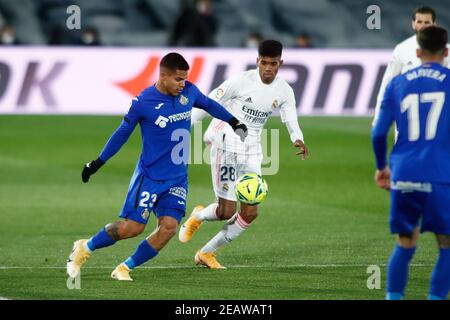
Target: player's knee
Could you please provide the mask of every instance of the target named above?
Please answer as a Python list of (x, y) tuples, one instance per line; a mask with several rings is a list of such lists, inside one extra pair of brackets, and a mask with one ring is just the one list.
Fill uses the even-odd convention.
[(139, 235), (144, 231), (145, 227), (145, 225), (140, 223), (134, 222), (127, 222), (123, 231), (123, 236), (126, 238), (130, 238), (135, 237)]
[(410, 249), (416, 247), (417, 243), (417, 235), (414, 233), (410, 234), (400, 234), (398, 237), (397, 241), (401, 248)]
[(159, 232), (164, 238), (169, 239), (173, 237), (176, 234), (177, 230), (176, 225), (161, 225), (159, 229)]
[(216, 212), (217, 217), (221, 220), (225, 220), (230, 218), (235, 214), (236, 210), (235, 206), (230, 206), (220, 205), (219, 203), (219, 205)]

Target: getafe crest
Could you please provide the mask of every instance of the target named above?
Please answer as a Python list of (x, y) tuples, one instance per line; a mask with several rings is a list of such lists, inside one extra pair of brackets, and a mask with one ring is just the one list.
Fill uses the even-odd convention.
[(276, 100), (274, 100), (272, 104), (272, 109), (275, 109), (279, 107), (279, 102)]
[(180, 97), (179, 102), (183, 105), (187, 105), (189, 101), (189, 99), (183, 95), (180, 95)]
[(148, 219), (150, 214), (147, 208), (142, 212), (142, 213), (141, 215), (144, 220), (147, 220)]

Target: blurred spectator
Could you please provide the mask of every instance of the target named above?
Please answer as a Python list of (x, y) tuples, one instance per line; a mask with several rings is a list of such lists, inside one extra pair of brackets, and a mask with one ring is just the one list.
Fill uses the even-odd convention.
[(101, 44), (99, 34), (97, 29), (93, 27), (88, 27), (83, 30), (83, 31), (80, 38), (80, 42), (79, 45), (88, 46), (100, 46)]
[(210, 47), (217, 45), (215, 44), (215, 35), (217, 31), (217, 20), (211, 10), (211, 2), (208, 0), (196, 0), (194, 6), (190, 5), (185, 1), (183, 6), (181, 12), (176, 21), (169, 38), (169, 46)]
[(16, 45), (20, 44), (20, 43), (16, 37), (15, 35), (15, 31), (13, 27), (10, 25), (6, 24), (1, 28), (0, 33), (0, 44), (3, 45)]
[(259, 45), (263, 39), (262, 35), (258, 32), (252, 32), (250, 33), (249, 33), (243, 45), (243, 47), (248, 48), (258, 48), (259, 46)]
[(303, 33), (299, 35), (298, 35), (295, 40), (295, 47), (300, 48), (313, 48), (311, 37), (308, 33)]
[(64, 44), (65, 37), (63, 29), (59, 26), (54, 26), (50, 29), (48, 38), (49, 36), (48, 44), (53, 45), (59, 45)]

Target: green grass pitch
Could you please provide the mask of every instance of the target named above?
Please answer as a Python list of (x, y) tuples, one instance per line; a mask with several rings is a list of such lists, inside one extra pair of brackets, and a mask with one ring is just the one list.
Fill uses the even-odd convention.
[[(113, 268), (131, 254), (140, 241), (155, 228), (155, 218), (151, 219), (144, 235), (118, 243), (114, 246), (95, 252), (81, 272), (81, 290), (69, 290), (66, 285), (65, 262), (75, 240), (93, 235), (107, 223), (117, 220), (140, 149), (140, 134), (138, 129), (120, 152), (86, 184), (82, 184), (80, 176), (82, 165), (98, 155), (107, 139), (120, 122), (120, 117), (34, 116), (0, 116), (0, 297), (14, 299), (281, 299), (384, 299), (386, 262), (394, 245), (393, 237), (388, 232), (388, 193), (377, 188), (373, 182), (374, 164), (370, 141), (371, 118), (304, 117), (299, 120), (311, 153), (309, 160), (302, 161), (296, 157), (285, 127), (275, 118), (270, 120), (267, 127), (280, 129), (280, 169), (277, 175), (266, 176), (270, 194), (260, 207), (259, 216), (250, 229), (232, 243), (220, 250), (218, 258), (229, 269), (215, 271), (197, 267), (192, 263), (195, 252), (222, 227), (223, 222), (211, 222), (204, 225), (190, 243), (182, 244), (175, 237), (158, 256), (133, 272), (134, 282), (118, 282), (109, 278)], [(431, 234), (423, 234), (411, 270), (406, 299), (425, 299), (428, 288), (428, 279), (437, 255), (435, 240)], [(213, 200), (209, 165), (190, 165), (188, 212), (198, 203), (208, 204)], [(369, 290), (366, 285), (368, 265), (381, 266), (381, 289)]]

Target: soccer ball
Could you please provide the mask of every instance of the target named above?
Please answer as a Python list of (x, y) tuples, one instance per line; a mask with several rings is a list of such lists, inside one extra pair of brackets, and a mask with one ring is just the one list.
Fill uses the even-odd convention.
[(236, 196), (238, 200), (249, 205), (256, 205), (264, 201), (267, 195), (268, 191), (268, 187), (266, 181), (262, 177), (262, 176), (255, 173), (247, 173), (238, 178), (235, 189)]

